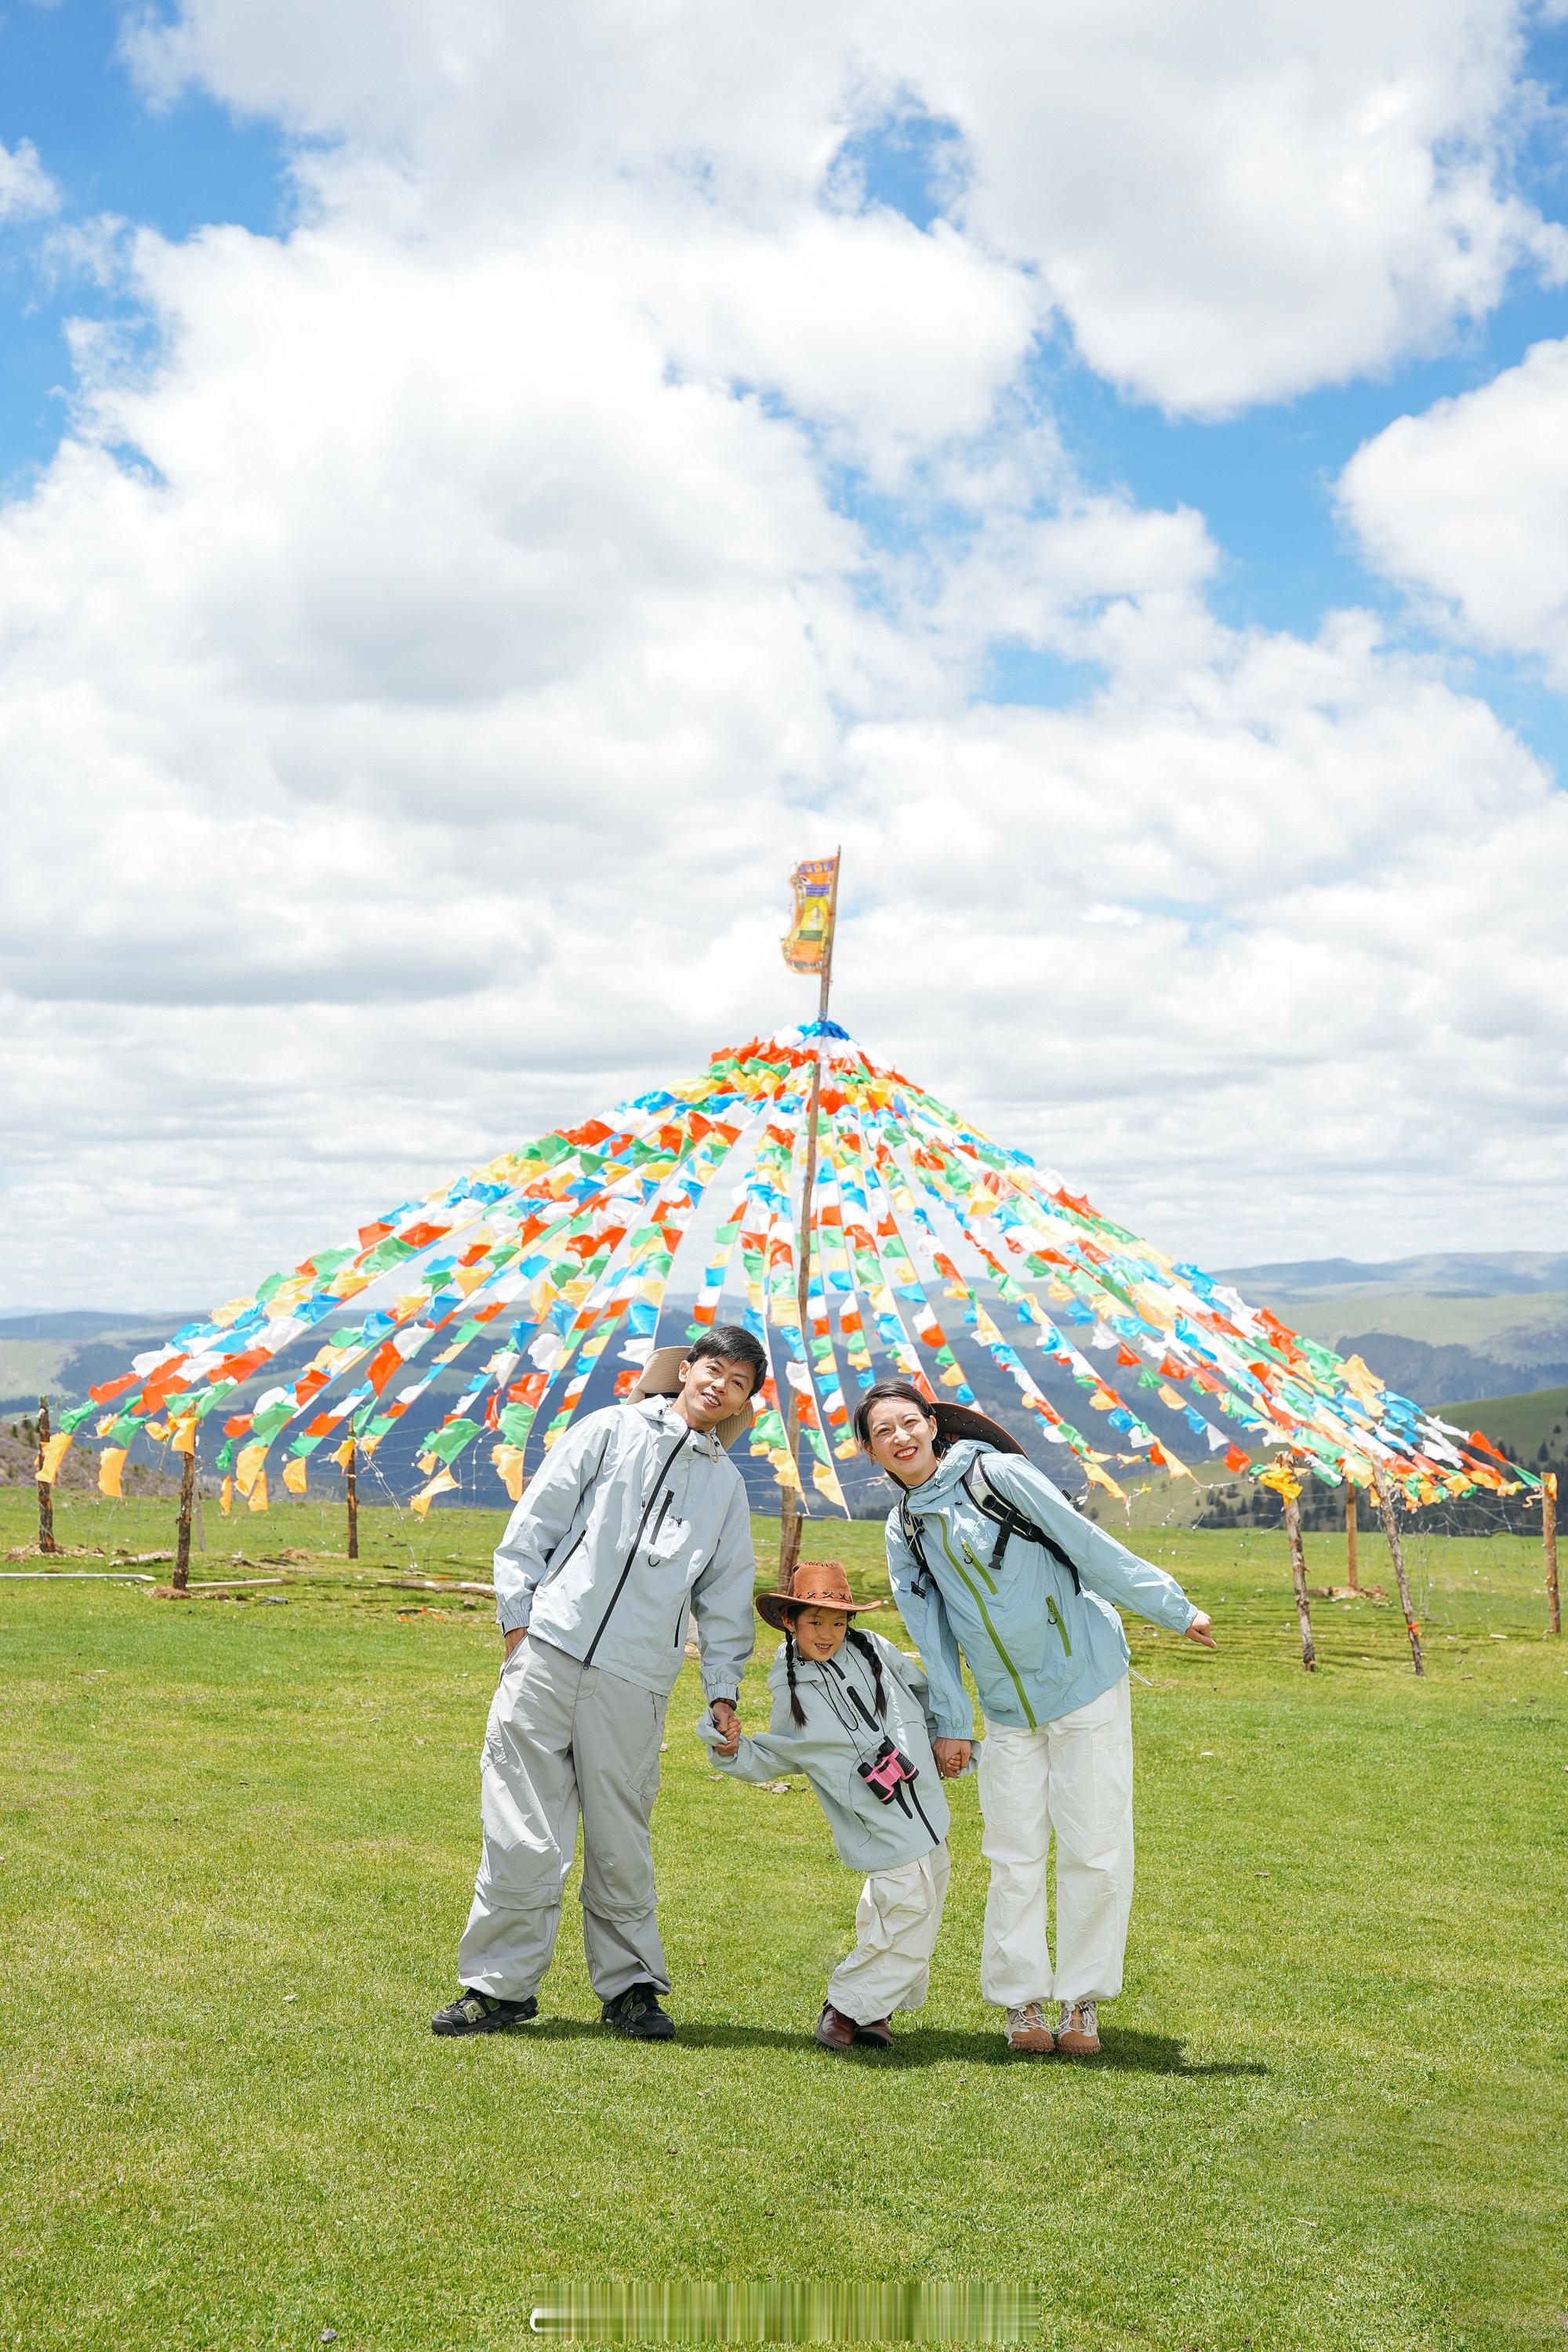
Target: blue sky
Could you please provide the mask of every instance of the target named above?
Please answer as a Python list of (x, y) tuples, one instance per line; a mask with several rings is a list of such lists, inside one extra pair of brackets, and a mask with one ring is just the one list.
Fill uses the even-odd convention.
[[(1045, 22), (996, 0), (963, 11), (859, 0), (676, 2), (632, 37), (611, 0), (559, 14), (505, 0), (336, 0), (325, 10), (175, 0), (129, 39), (110, 0), (0, 4), (0, 149), (35, 151), (55, 200), (0, 220), (0, 767), (13, 790), (0, 1053), (22, 1104), (0, 1171), (17, 1295), (36, 1303), (226, 1293), (362, 1212), (793, 1015), (776, 950), (783, 876), (799, 856), (847, 844), (842, 1014), (854, 1033), (1181, 1254), (1217, 1262), (1558, 1242), (1568, 1063), (1560, 911), (1568, 766), (1568, 14), (1544, 0), (1325, 0), (1260, 13), (1236, 0), (1142, 0)], [(69, 320), (114, 322), (123, 340), (73, 409)], [(141, 259), (106, 223), (158, 233)], [(1264, 1108), (1285, 1079), (1310, 1118)]]

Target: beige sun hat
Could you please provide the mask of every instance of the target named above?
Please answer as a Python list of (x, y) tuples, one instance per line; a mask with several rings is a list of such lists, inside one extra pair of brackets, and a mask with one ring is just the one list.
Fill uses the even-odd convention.
[[(635, 1402), (657, 1397), (672, 1397), (679, 1393), (679, 1366), (690, 1358), (691, 1344), (663, 1347), (653, 1350), (640, 1377), (628, 1391), (626, 1402)], [(721, 1447), (727, 1450), (752, 1425), (755, 1411), (754, 1396), (735, 1412), (716, 1424), (714, 1432)]]
[(788, 1593), (772, 1592), (756, 1597), (757, 1612), (775, 1630), (787, 1630), (787, 1622), (781, 1612), (791, 1607), (821, 1607), (848, 1615), (884, 1606), (882, 1601), (857, 1601), (852, 1594), (846, 1570), (841, 1563), (833, 1559), (797, 1564)]

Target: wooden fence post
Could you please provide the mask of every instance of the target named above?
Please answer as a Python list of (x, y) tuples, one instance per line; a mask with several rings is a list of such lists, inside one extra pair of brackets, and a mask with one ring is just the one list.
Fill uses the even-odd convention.
[(182, 1476), (178, 1511), (175, 1559), (172, 1581), (173, 1591), (184, 1593), (188, 1588), (192, 1528), (192, 1510), (195, 1479), (195, 1450), (193, 1437), (192, 1449), (182, 1456)]
[(1555, 1471), (1548, 1470), (1542, 1475), (1542, 1525), (1549, 1631), (1552, 1635), (1560, 1635), (1562, 1631), (1557, 1549), (1556, 1508), (1557, 1485)]
[(352, 1560), (359, 1558), (357, 1486), (357, 1448), (352, 1442), (345, 1469), (345, 1487), (347, 1527), (347, 1557)]
[(1358, 1506), (1355, 1486), (1347, 1479), (1344, 1507), (1346, 1538), (1347, 1589), (1352, 1593), (1359, 1591), (1358, 1575)]
[(1424, 1661), (1418, 1626), (1414, 1615), (1402, 1546), (1394, 1509), (1393, 1495), (1384, 1473), (1380, 1467), (1373, 1472), (1373, 1483), (1381, 1521), (1393, 1561), (1400, 1601), (1410, 1643), (1414, 1672), (1418, 1676), (1424, 1676)]
[(53, 1517), (53, 1484), (44, 1477), (47, 1445), (51, 1433), (47, 1396), (39, 1398), (37, 1426), (37, 1450), (36, 1466), (36, 1483), (38, 1519), (38, 1549), (41, 1554), (54, 1554), (62, 1549), (55, 1537)]
[[(1299, 1497), (1288, 1493), (1283, 1495), (1285, 1526), (1290, 1552), (1297, 1609), (1301, 1640), (1303, 1670), (1315, 1671), (1315, 1649), (1311, 1623)], [(1293, 1470), (1288, 1455), (1280, 1455), (1277, 1467), (1288, 1475)]]

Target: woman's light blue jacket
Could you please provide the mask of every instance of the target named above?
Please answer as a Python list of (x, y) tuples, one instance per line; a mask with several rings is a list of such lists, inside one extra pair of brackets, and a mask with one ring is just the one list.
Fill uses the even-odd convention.
[[(972, 1738), (973, 1712), (962, 1679), (962, 1663), (968, 1662), (986, 1718), (1002, 1725), (1032, 1729), (1100, 1697), (1128, 1672), (1129, 1650), (1116, 1608), (1127, 1608), (1173, 1632), (1184, 1633), (1198, 1613), (1173, 1580), (1079, 1516), (1047, 1476), (1027, 1460), (966, 1439), (952, 1444), (929, 1479), (904, 1498), (921, 1536), (927, 1573), (901, 1533), (898, 1507), (889, 1515), (886, 1539), (890, 1580), (900, 1611), (926, 1667), (937, 1737)], [(1045, 1529), (1077, 1565), (1083, 1590), (1075, 1593), (1071, 1577), (1040, 1544), (1015, 1533), (1005, 1547), (999, 1574), (991, 1570), (999, 1530), (971, 1499), (963, 1475), (978, 1454), (991, 1490)]]

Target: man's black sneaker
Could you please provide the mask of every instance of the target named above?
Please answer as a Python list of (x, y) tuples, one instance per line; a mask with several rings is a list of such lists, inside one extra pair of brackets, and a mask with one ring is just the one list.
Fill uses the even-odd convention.
[(658, 2041), (674, 2038), (673, 2020), (661, 2009), (657, 1992), (651, 1983), (637, 1983), (603, 2005), (602, 2021), (618, 2032), (631, 2038)]
[(531, 1996), (521, 2001), (504, 2000), (465, 1988), (454, 2002), (436, 2014), (431, 2021), (433, 2032), (443, 2037), (500, 2032), (515, 2023), (533, 2019), (538, 2013), (537, 1998)]

